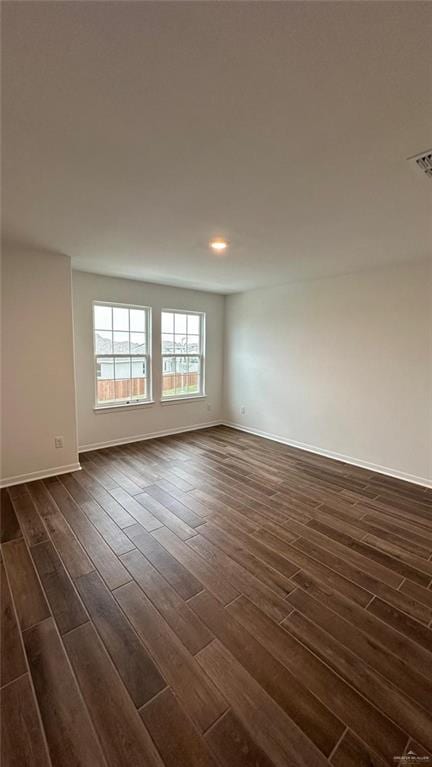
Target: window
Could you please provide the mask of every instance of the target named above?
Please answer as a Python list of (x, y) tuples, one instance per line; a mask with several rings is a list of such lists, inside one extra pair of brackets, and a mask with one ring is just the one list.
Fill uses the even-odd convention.
[(201, 313), (189, 313), (165, 310), (162, 313), (162, 399), (167, 400), (173, 398), (190, 398), (196, 396), (204, 396), (204, 365), (205, 315)]
[(150, 352), (150, 309), (142, 307), (94, 303), (94, 339), (96, 407), (116, 406), (149, 401), (151, 397)]

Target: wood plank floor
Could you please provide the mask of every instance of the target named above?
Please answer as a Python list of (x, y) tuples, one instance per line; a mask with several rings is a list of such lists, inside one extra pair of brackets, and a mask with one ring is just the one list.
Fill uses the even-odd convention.
[(10, 488), (2, 493), (2, 762), (3, 766), (162, 767), (380, 767), (399, 764), (410, 749), (432, 766), (432, 491), (223, 427), (209, 429), (82, 454), (82, 471)]

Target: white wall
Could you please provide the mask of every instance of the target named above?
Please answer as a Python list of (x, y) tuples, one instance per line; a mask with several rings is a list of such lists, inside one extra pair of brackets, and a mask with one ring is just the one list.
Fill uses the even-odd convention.
[[(79, 444), (81, 448), (131, 440), (149, 435), (195, 427), (219, 421), (222, 413), (223, 333), (224, 297), (214, 294), (74, 271), (73, 275), (74, 325), (75, 338)], [(94, 411), (94, 372), (92, 326), (92, 304), (94, 300), (134, 304), (152, 307), (153, 347), (153, 391), (155, 404), (123, 408), (107, 411)], [(160, 403), (160, 311), (165, 308), (201, 311), (206, 312), (207, 347), (206, 370), (206, 398), (172, 403)]]
[(225, 419), (232, 423), (306, 446), (380, 468), (393, 474), (432, 483), (432, 280), (430, 263), (409, 265), (252, 291), (227, 297), (225, 323)]
[[(2, 443), (1, 484), (12, 484), (33, 475), (54, 473), (77, 467), (77, 450), (71, 291), (71, 270), (70, 259), (64, 255), (4, 248), (2, 255), (2, 422), (1, 431)], [(54, 436), (64, 436), (64, 448), (56, 449), (54, 443)]]
[[(432, 483), (432, 265), (417, 264), (264, 289), (225, 298), (225, 362), (223, 358), (224, 297), (218, 295), (78, 272), (72, 272), (74, 308), (79, 444), (83, 447), (130, 440), (139, 437), (225, 421), (392, 473), (425, 482)], [(77, 462), (70, 261), (65, 255), (9, 249), (3, 251), (2, 274), (2, 485), (75, 467)], [(104, 300), (153, 306), (154, 405), (95, 413), (92, 332), (92, 300)], [(207, 312), (207, 399), (160, 405), (160, 355), (159, 350), (160, 312), (163, 307)], [(64, 449), (55, 449), (54, 436), (64, 436)], [(224, 412), (222, 408), (222, 372), (225, 364)]]

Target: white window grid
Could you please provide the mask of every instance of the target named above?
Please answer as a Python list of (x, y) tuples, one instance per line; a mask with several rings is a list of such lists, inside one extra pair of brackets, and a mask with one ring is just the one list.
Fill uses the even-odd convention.
[[(165, 401), (181, 399), (188, 399), (205, 396), (205, 327), (206, 315), (202, 312), (197, 312), (175, 309), (163, 309), (161, 313), (161, 325), (163, 313), (172, 313), (174, 317), (173, 333), (164, 334), (161, 327), (161, 353), (162, 363), (161, 367), (162, 371), (161, 382), (161, 399)], [(177, 370), (177, 359), (188, 359), (188, 370), (183, 372), (189, 372), (189, 360), (199, 358), (199, 375), (200, 387), (197, 393), (176, 394), (168, 396), (164, 396), (163, 389), (163, 383), (164, 361), (167, 359), (175, 359), (175, 374)], [(199, 317), (199, 347), (198, 351), (187, 352), (188, 326), (188, 316)], [(175, 351), (176, 325), (176, 315), (186, 316), (186, 349), (181, 351)], [(164, 335), (173, 335), (174, 341), (174, 349), (171, 353), (163, 350)]]
[[(152, 400), (151, 339), (151, 308), (146, 306), (98, 301), (93, 301), (93, 330), (94, 362), (95, 408), (102, 409), (108, 407), (121, 407), (125, 405), (144, 403)], [(126, 400), (109, 400), (105, 403), (98, 399), (98, 382), (97, 369), (99, 361), (106, 359), (113, 360), (113, 380), (128, 380), (123, 377), (116, 379), (116, 360), (129, 361), (130, 379), (132, 382), (132, 365), (135, 360), (144, 361), (146, 373), (143, 377), (146, 381), (146, 396), (131, 396)], [(131, 334), (141, 332), (130, 330), (130, 313), (133, 309), (143, 311), (145, 320), (144, 329), (145, 352), (131, 352)], [(98, 305), (111, 310), (111, 328), (100, 328), (95, 325), (95, 309)], [(96, 335), (98, 331), (112, 334), (112, 352), (102, 353), (97, 351), (96, 344)], [(113, 309), (121, 309), (128, 310), (128, 330), (114, 330)], [(114, 351), (114, 332), (128, 333), (129, 352), (122, 353)]]

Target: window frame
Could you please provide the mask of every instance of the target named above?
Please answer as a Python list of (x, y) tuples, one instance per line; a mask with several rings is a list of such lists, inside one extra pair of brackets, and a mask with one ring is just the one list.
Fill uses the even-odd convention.
[[(206, 397), (205, 374), (206, 364), (206, 312), (182, 309), (162, 308), (160, 315), (160, 352), (161, 356), (160, 375), (160, 400), (161, 404), (179, 401), (184, 401), (198, 399), (202, 399)], [(162, 317), (163, 313), (190, 315), (198, 316), (200, 319), (200, 328), (199, 332), (200, 342), (200, 353), (164, 353), (162, 349), (163, 340), (162, 323)], [(200, 357), (200, 389), (199, 393), (177, 394), (168, 397), (163, 395), (163, 370), (165, 358), (175, 358), (178, 357)]]
[[(93, 367), (94, 389), (94, 410), (99, 411), (110, 410), (120, 408), (130, 408), (153, 404), (152, 349), (152, 308), (148, 306), (109, 301), (92, 300), (92, 325), (93, 347)], [(103, 306), (113, 308), (121, 308), (130, 310), (137, 309), (145, 312), (146, 354), (118, 353), (101, 354), (96, 352), (95, 306)], [(98, 393), (97, 362), (99, 358), (108, 358), (113, 359), (115, 372), (115, 358), (131, 359), (136, 358), (142, 358), (146, 360), (147, 379), (147, 397), (136, 397), (123, 402), (113, 400), (102, 405), (98, 400)], [(111, 332), (114, 333), (114, 327)]]

